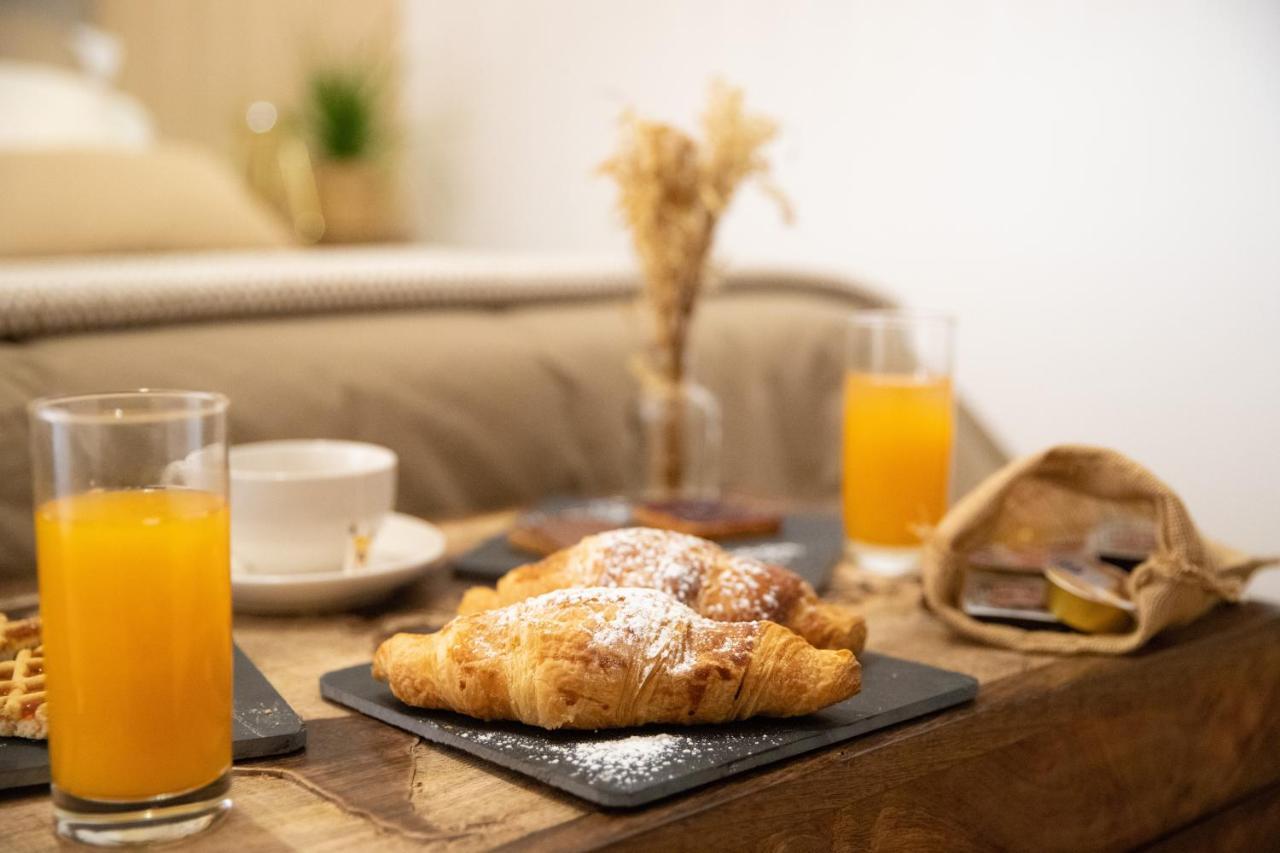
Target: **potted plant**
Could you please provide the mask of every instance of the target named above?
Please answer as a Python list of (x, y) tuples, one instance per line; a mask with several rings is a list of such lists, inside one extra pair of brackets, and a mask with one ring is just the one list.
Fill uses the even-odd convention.
[(382, 240), (397, 236), (396, 206), (391, 177), (390, 136), (385, 78), (367, 65), (349, 64), (320, 67), (307, 79), (303, 119), (313, 156), (320, 205), (325, 224), (323, 239), (327, 242), (356, 242)]

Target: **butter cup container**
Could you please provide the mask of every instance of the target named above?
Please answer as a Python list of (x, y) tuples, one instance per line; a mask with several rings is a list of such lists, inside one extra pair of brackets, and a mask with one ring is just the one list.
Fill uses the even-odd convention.
[(1116, 633), (1124, 630), (1132, 624), (1136, 608), (1125, 592), (1126, 573), (1117, 568), (1093, 558), (1075, 556), (1054, 558), (1045, 568), (1044, 575), (1048, 581), (1047, 602), (1049, 611), (1065, 624), (1085, 633)]

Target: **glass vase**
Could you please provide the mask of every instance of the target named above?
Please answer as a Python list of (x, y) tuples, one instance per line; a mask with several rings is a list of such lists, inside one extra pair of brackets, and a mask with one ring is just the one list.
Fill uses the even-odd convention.
[(649, 371), (643, 373), (631, 412), (632, 496), (645, 500), (680, 500), (713, 499), (719, 497), (721, 482), (721, 413), (719, 404), (712, 392), (683, 373), (682, 378), (673, 380), (666, 374)]

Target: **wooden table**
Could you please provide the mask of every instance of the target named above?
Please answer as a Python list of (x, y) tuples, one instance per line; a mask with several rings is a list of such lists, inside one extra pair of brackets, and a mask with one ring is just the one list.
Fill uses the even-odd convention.
[[(221, 827), (182, 849), (248, 852), (296, 849), (337, 851), (514, 847), (551, 850), (609, 847), (670, 850), (947, 849), (1095, 850), (1152, 845), (1159, 850), (1259, 850), (1280, 848), (1280, 609), (1257, 604), (1221, 608), (1194, 625), (1169, 634), (1144, 653), (1125, 658), (1056, 658), (982, 647), (951, 636), (921, 608), (918, 584), (874, 579), (842, 566), (831, 595), (864, 603), (874, 649), (974, 674), (982, 684), (977, 702), (759, 770), (646, 808), (628, 811), (605, 810), (449, 748), (436, 746), (320, 699), (316, 680), (325, 671), (368, 660), (377, 642), (397, 628), (446, 621), (464, 586), (439, 572), (378, 611), (318, 618), (237, 617), (235, 638), (307, 721), (309, 745), (305, 753), (239, 765), (234, 770), (234, 810)], [(49, 801), (43, 791), (0, 793), (0, 849), (54, 849)], [(455, 552), (504, 527), (509, 513), (444, 524)]]

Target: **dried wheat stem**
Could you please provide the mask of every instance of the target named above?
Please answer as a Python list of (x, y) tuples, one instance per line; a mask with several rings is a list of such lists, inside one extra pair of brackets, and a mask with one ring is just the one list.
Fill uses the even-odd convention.
[(712, 86), (708, 105), (702, 117), (702, 141), (670, 125), (641, 119), (628, 112), (622, 119), (622, 137), (617, 153), (600, 167), (619, 185), (619, 209), (630, 231), (643, 276), (643, 298), (650, 314), (656, 363), (648, 365), (652, 379), (667, 385), (660, 480), (671, 493), (678, 490), (683, 480), (685, 464), (682, 436), (685, 415), (679, 389), (684, 381), (690, 329), (705, 279), (716, 228), (739, 186), (748, 179), (757, 178), (790, 219), (790, 210), (782, 196), (766, 179), (770, 167), (760, 151), (776, 134), (776, 124), (766, 118), (744, 112), (741, 91), (717, 81)]

